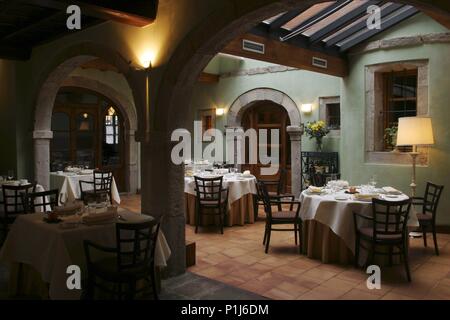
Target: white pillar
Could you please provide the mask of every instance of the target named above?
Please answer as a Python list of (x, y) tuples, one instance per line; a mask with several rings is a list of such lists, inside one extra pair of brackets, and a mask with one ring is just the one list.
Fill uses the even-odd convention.
[(291, 193), (295, 195), (297, 199), (301, 192), (301, 138), (303, 134), (303, 125), (301, 126), (288, 126), (287, 131), (290, 137), (291, 149)]
[(53, 137), (53, 131), (40, 130), (42, 131), (33, 131), (34, 147), (35, 181), (41, 185), (42, 185), (45, 190), (49, 190), (50, 186), (50, 141)]

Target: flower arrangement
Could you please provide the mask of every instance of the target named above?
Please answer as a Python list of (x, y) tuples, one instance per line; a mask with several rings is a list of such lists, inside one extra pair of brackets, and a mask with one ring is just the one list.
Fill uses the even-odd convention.
[(326, 125), (324, 121), (320, 120), (318, 121), (312, 122), (308, 122), (305, 127), (305, 133), (309, 136), (309, 140), (314, 138), (316, 139), (316, 143), (317, 151), (321, 151), (322, 147), (322, 138), (327, 135), (330, 131), (328, 127)]
[(398, 128), (398, 124), (395, 124), (385, 129), (385, 133), (384, 137), (387, 148), (390, 149), (396, 150), (397, 136)]

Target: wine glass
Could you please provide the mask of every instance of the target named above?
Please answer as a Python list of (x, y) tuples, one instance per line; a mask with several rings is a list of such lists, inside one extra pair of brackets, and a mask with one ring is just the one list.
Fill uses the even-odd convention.
[(14, 171), (12, 170), (8, 170), (7, 175), (7, 180), (11, 181), (12, 180), (14, 179)]
[(370, 179), (369, 184), (372, 186), (373, 190), (376, 188), (377, 182), (377, 177), (376, 175), (372, 175)]

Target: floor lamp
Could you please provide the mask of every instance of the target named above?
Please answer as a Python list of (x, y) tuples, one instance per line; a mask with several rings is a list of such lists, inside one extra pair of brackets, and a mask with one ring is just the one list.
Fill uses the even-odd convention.
[[(399, 119), (397, 138), (397, 146), (413, 146), (413, 150), (409, 153), (412, 159), (412, 180), (410, 185), (411, 189), (411, 196), (415, 198), (417, 185), (416, 178), (416, 161), (419, 154), (417, 151), (417, 146), (429, 146), (434, 144), (434, 140), (431, 117), (405, 117)], [(410, 237), (422, 237), (422, 232), (409, 232)], [(414, 207), (412, 214), (415, 214)]]

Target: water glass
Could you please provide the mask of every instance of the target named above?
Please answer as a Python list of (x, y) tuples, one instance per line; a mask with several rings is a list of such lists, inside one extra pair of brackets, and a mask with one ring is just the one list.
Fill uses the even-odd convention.
[(376, 175), (372, 175), (370, 179), (369, 184), (374, 188), (376, 187), (377, 181), (377, 177)]

